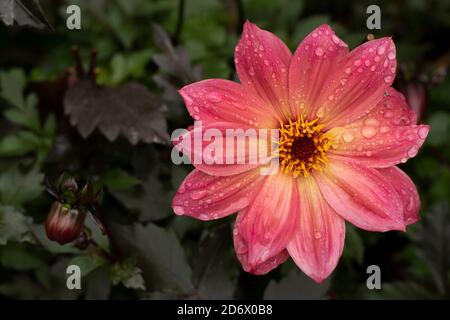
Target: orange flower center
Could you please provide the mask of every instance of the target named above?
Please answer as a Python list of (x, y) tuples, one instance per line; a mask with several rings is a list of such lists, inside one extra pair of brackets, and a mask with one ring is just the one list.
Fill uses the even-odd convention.
[(282, 124), (279, 130), (280, 134), (278, 153), (280, 162), (281, 171), (285, 173), (292, 174), (294, 178), (300, 175), (307, 176), (312, 169), (321, 171), (321, 165), (327, 163), (328, 160), (326, 154), (332, 144), (327, 134), (322, 131), (323, 125), (317, 124), (318, 119), (311, 121), (307, 121), (302, 117), (294, 122), (290, 120), (288, 124)]

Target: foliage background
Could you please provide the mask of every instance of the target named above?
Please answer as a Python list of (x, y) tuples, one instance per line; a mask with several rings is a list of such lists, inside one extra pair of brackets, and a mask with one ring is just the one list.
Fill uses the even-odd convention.
[[(0, 25), (0, 297), (24, 299), (169, 299), (274, 298), (389, 299), (450, 298), (450, 214), (449, 210), (450, 184), (450, 80), (447, 74), (450, 56), (450, 2), (418, 0), (405, 1), (215, 0), (121, 0), (71, 1), (41, 0), (40, 4), (54, 31), (25, 27)], [(421, 219), (406, 232), (370, 233), (348, 226), (344, 254), (332, 277), (321, 285), (317, 285), (303, 275), (290, 260), (265, 276), (254, 276), (243, 272), (234, 254), (231, 233), (234, 217), (207, 223), (173, 215), (169, 202), (179, 184), (192, 168), (172, 165), (167, 137), (174, 128), (188, 127), (192, 122), (175, 90), (185, 84), (204, 78), (235, 78), (232, 54), (244, 21), (248, 19), (280, 36), (293, 51), (302, 38), (321, 23), (330, 23), (339, 36), (353, 48), (367, 39), (366, 9), (369, 4), (379, 4), (382, 14), (382, 29), (371, 32), (377, 37), (392, 35), (397, 46), (399, 70), (395, 86), (405, 92), (411, 104), (421, 115), (421, 121), (431, 125), (430, 135), (418, 156), (401, 166), (416, 182), (422, 200)], [(54, 180), (63, 170), (104, 187), (102, 206), (114, 240), (121, 253), (117, 261), (106, 260), (99, 248), (109, 251), (108, 238), (104, 237), (90, 218), (87, 225), (98, 245), (81, 250), (71, 245), (61, 246), (46, 239), (43, 226), (52, 201), (42, 185), (44, 174)], [(74, 93), (68, 98), (69, 85), (78, 82), (73, 72), (74, 60), (70, 50), (74, 44), (78, 46), (87, 69), (91, 48), (97, 48), (97, 82), (106, 87), (106, 100), (94, 100), (89, 90)], [(82, 290), (67, 290), (65, 284), (67, 264), (79, 263), (83, 271)], [(68, 31), (65, 26), (66, 6), (79, 3), (82, 11), (82, 30)], [(382, 271), (382, 290), (368, 290), (366, 268), (372, 264), (379, 265)], [(131, 108), (147, 108), (152, 111), (140, 119), (120, 113), (128, 102)], [(142, 107), (126, 86), (135, 81), (144, 86), (139, 92), (146, 101)], [(123, 119), (137, 122), (132, 132), (120, 127)], [(64, 104), (75, 104), (70, 116), (64, 113)], [(77, 109), (77, 101), (89, 99), (83, 110)], [(93, 118), (101, 120), (100, 129), (93, 130)], [(118, 87), (123, 89), (120, 97), (115, 96)]]

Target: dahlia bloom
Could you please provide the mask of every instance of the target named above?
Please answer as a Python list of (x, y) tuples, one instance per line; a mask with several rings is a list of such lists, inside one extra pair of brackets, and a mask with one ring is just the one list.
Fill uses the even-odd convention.
[(235, 50), (235, 64), (240, 83), (218, 79), (205, 80), (185, 86), (180, 91), (189, 112), (195, 120), (201, 120), (206, 128), (215, 128), (221, 131), (231, 128), (259, 128), (278, 129), (279, 137), (277, 155), (281, 169), (274, 175), (261, 175), (257, 164), (194, 164), (195, 170), (186, 177), (173, 199), (173, 209), (176, 214), (189, 216), (203, 220), (217, 219), (238, 212), (234, 230), (234, 244), (237, 255), (245, 271), (255, 274), (265, 274), (283, 262), (290, 256), (301, 270), (317, 282), (323, 281), (334, 270), (343, 251), (345, 235), (345, 220), (364, 230), (382, 232), (392, 230), (405, 230), (407, 225), (417, 221), (420, 203), (416, 187), (407, 175), (396, 166), (417, 154), (429, 131), (429, 126), (416, 124), (416, 116), (401, 94), (391, 87), (396, 73), (396, 50), (391, 37), (369, 41), (352, 50), (326, 25), (319, 26), (303, 40), (293, 54), (278, 37), (246, 21), (242, 36)]

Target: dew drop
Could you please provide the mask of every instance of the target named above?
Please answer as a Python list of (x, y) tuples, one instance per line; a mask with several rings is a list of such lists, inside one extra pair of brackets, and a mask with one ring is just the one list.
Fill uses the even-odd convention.
[(315, 240), (316, 239), (318, 240), (322, 238), (322, 233), (318, 231), (314, 233)]
[(343, 86), (347, 81), (347, 78), (344, 78), (340, 80), (340, 82)]
[(252, 67), (250, 67), (248, 71), (248, 72), (250, 76), (254, 76), (255, 74), (254, 68)]
[(202, 189), (203, 190), (197, 190), (193, 191), (190, 193), (190, 197), (194, 200), (198, 200), (202, 198), (206, 195), (206, 190)]
[(368, 118), (364, 121), (365, 125), (370, 126), (378, 126), (380, 123), (377, 119), (373, 118)]
[(332, 101), (334, 99), (334, 95), (329, 95), (328, 98), (328, 100)]
[(345, 142), (349, 143), (354, 140), (354, 137), (352, 133), (353, 132), (347, 131), (345, 132), (344, 133), (342, 137)]
[(392, 52), (389, 52), (388, 57), (388, 59), (392, 60), (395, 59), (396, 55), (394, 51), (390, 51)]
[(179, 215), (183, 215), (185, 212), (184, 208), (180, 206), (174, 206), (173, 209), (175, 213)]
[(351, 72), (351, 67), (350, 69), (349, 67), (345, 69), (345, 73), (348, 74), (352, 73)]
[(385, 46), (381, 46), (377, 48), (377, 54), (379, 55), (383, 55), (385, 52), (385, 48), (386, 50)]
[(269, 61), (267, 59), (263, 61), (266, 66), (269, 66)]
[(374, 64), (370, 69), (371, 71), (375, 71), (376, 70), (376, 66)]
[(414, 146), (410, 148), (407, 153), (409, 157), (413, 157), (417, 155), (418, 151), (418, 148), (415, 146)]
[(315, 53), (317, 56), (322, 56), (324, 54), (324, 50), (323, 48), (319, 46), (319, 47), (316, 48)]
[(361, 133), (365, 138), (369, 139), (375, 136), (376, 135), (376, 131), (375, 128), (369, 126), (367, 127), (363, 127), (361, 131)]
[(362, 60), (357, 59), (359, 60), (355, 60), (353, 64), (355, 65), (353, 66), (360, 66), (362, 62), (360, 61)]
[(391, 111), (387, 111), (384, 113), (384, 117), (387, 118), (392, 118), (393, 116), (393, 112)]
[(334, 33), (332, 36), (332, 41), (336, 44), (340, 44), (341, 41), (340, 40)]
[(390, 130), (388, 126), (383, 126), (381, 127), (380, 128), (380, 132), (382, 133), (386, 133)]
[(324, 116), (325, 112), (324, 107), (320, 107), (317, 111), (316, 116), (320, 118)]
[(418, 134), (421, 139), (425, 139), (427, 137), (429, 130), (427, 127), (421, 127), (418, 132)]
[(387, 83), (391, 82), (393, 78), (391, 78), (393, 77), (389, 75), (385, 77), (384, 80), (386, 83)]

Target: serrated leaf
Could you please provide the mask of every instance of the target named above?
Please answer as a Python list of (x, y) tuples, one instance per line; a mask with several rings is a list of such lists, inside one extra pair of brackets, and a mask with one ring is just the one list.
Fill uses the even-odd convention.
[(32, 200), (41, 194), (43, 187), (41, 184), (43, 180), (43, 175), (37, 169), (33, 169), (29, 172), (23, 173), (17, 168), (13, 167), (4, 172), (0, 176), (0, 202), (5, 205), (7, 204), (19, 207), (27, 202)]
[(82, 137), (86, 138), (98, 127), (108, 140), (113, 141), (122, 133), (132, 144), (137, 144), (140, 140), (147, 143), (167, 143), (169, 139), (166, 120), (163, 114), (165, 110), (165, 105), (145, 87), (141, 84), (130, 82), (117, 87), (110, 87), (98, 86), (92, 80), (82, 79), (67, 91), (64, 98), (64, 105), (65, 113), (69, 115), (71, 124), (76, 126)]
[(279, 281), (277, 282), (272, 280), (267, 287), (264, 293), (264, 299), (269, 300), (277, 300), (281, 299), (290, 300), (305, 300), (326, 299), (326, 294), (330, 285), (330, 280), (325, 280), (325, 282), (321, 284), (316, 283), (302, 272), (298, 270), (294, 269)]
[(2, 0), (0, 3), (0, 18), (6, 25), (10, 26), (15, 22), (21, 26), (29, 26), (40, 29), (48, 28), (52, 29), (50, 24), (45, 16), (38, 0)]
[(170, 38), (164, 30), (163, 28), (156, 24), (153, 24), (153, 38), (155, 43), (163, 52), (153, 55), (153, 60), (158, 66), (160, 70), (160, 73), (153, 76), (153, 79), (164, 91), (163, 97), (168, 100), (180, 99), (176, 89), (183, 85), (198, 81), (202, 78), (202, 70), (200, 66), (194, 66), (192, 65), (190, 56), (184, 48), (174, 46)]
[(193, 286), (191, 278), (191, 270), (182, 247), (174, 232), (157, 226), (149, 222), (146, 226), (139, 224), (134, 224), (130, 226), (116, 225), (112, 225), (114, 236), (122, 250), (130, 255), (135, 255), (138, 267), (142, 269), (144, 278), (149, 290), (174, 291), (183, 294), (191, 293)]
[(11, 206), (1, 205), (0, 208), (0, 245), (4, 245), (10, 241), (22, 241), (28, 239), (27, 234), (30, 230), (32, 222), (32, 219), (23, 215), (19, 210)]

